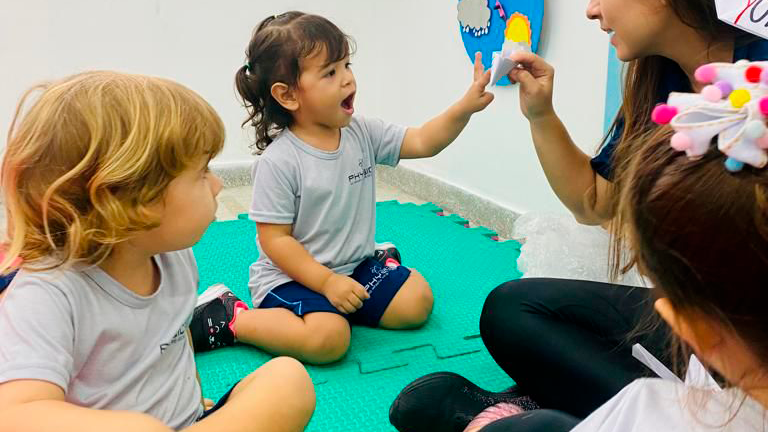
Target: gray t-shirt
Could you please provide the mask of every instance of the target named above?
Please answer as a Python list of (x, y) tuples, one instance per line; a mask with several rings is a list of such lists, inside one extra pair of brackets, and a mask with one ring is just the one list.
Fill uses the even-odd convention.
[(138, 411), (151, 415), (173, 428), (182, 428), (195, 422), (203, 412), (193, 353), (185, 335), (195, 305), (198, 279), (197, 267), (191, 249), (154, 256), (162, 278), (158, 289), (151, 297), (141, 297), (130, 291), (99, 268), (61, 269), (37, 273), (21, 271), (13, 281), (0, 305), (0, 383), (22, 379), (42, 380), (55, 384), (64, 389), (67, 401), (79, 406), (97, 409)]
[[(375, 164), (397, 165), (406, 128), (386, 123), (380, 120), (353, 117), (349, 126), (342, 129), (339, 148), (333, 152), (321, 151), (304, 142), (286, 128), (255, 162), (252, 169), (253, 185), (253, 196), (249, 215), (252, 220), (262, 223), (293, 225), (293, 236), (319, 262), (337, 273), (349, 275), (360, 262), (373, 254), (375, 227)], [(259, 245), (260, 257), (250, 268), (250, 287), (253, 304), (258, 306), (270, 290), (292, 280), (272, 262)]]

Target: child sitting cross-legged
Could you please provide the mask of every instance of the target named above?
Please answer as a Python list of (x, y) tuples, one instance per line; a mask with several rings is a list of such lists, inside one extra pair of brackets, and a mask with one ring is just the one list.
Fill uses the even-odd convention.
[(214, 348), (241, 341), (275, 354), (288, 355), (309, 363), (330, 363), (342, 358), (350, 345), (350, 324), (391, 329), (410, 329), (423, 325), (432, 311), (433, 295), (427, 281), (417, 272), (400, 265), (394, 247), (375, 252), (375, 164), (396, 166), (401, 158), (433, 157), (454, 141), (475, 113), (488, 107), (494, 96), (484, 90), (491, 77), (476, 57), (474, 80), (466, 94), (457, 103), (419, 128), (409, 128), (355, 115), (354, 104), (358, 89), (350, 63), (350, 40), (338, 27), (323, 17), (294, 11), (265, 19), (254, 33), (247, 50), (247, 64), (237, 71), (236, 86), (250, 114), (246, 123), (254, 126), (259, 157), (253, 168), (253, 198), (249, 217), (257, 223), (260, 258), (250, 267), (250, 288), (254, 309), (250, 310), (225, 288), (207, 291), (192, 326), (199, 349)]

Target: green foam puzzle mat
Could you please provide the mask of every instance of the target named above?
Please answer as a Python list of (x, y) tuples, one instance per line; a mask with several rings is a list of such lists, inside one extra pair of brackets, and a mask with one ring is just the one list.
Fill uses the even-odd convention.
[[(435, 304), (432, 317), (422, 329), (409, 331), (392, 331), (359, 327), (353, 327), (351, 347), (345, 359), (333, 365), (307, 367), (317, 390), (317, 410), (308, 431), (393, 431), (387, 419), (389, 405), (400, 390), (412, 380), (427, 373), (446, 370), (461, 373), (481, 385), (491, 389), (503, 389), (512, 382), (495, 364), (485, 350), (479, 337), (479, 318), (484, 300), (493, 288), (504, 282), (521, 277), (516, 264), (521, 245), (514, 241), (502, 242), (492, 241), (496, 234), (485, 228), (466, 228), (464, 219), (455, 215), (441, 216), (442, 211), (432, 204), (401, 204), (393, 201), (377, 203), (376, 238), (378, 242), (394, 242), (401, 252), (403, 264), (422, 273), (434, 290)], [(200, 293), (209, 285), (223, 283), (250, 305), (248, 289), (248, 268), (257, 257), (255, 224), (244, 217), (234, 221), (214, 222), (194, 249), (200, 273)], [(205, 397), (216, 400), (236, 382), (272, 357), (255, 348), (241, 345), (196, 355)]]

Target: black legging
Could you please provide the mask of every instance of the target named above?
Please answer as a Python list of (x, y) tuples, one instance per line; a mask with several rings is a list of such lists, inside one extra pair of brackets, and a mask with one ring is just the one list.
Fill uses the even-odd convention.
[[(667, 347), (669, 333), (668, 326), (660, 324), (643, 332), (636, 331), (655, 316), (650, 289), (583, 281), (550, 279), (522, 279), (504, 284), (495, 289), (486, 300), (480, 324), (483, 341), (495, 360), (518, 385), (523, 392), (529, 395), (544, 408), (558, 410), (580, 419), (584, 418), (637, 378), (654, 374), (631, 355), (631, 346), (640, 343), (666, 365), (670, 364)], [(504, 430), (495, 424), (485, 428), (484, 432)], [(549, 413), (536, 418), (546, 418)], [(558, 430), (569, 431), (571, 427)]]
[(481, 432), (568, 432), (578, 424), (580, 420), (574, 417), (560, 411), (542, 409), (521, 414), (499, 420), (488, 425), (481, 430)]

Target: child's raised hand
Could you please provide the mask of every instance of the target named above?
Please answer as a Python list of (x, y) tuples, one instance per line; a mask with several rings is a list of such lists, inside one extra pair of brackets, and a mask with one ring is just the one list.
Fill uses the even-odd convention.
[(486, 91), (486, 88), (490, 82), (491, 76), (491, 71), (484, 71), (484, 67), (482, 63), (482, 53), (478, 52), (475, 55), (473, 83), (461, 101), (468, 113), (474, 113), (484, 110), (494, 99), (494, 94)]
[(322, 288), (322, 292), (332, 305), (340, 311), (346, 314), (351, 314), (362, 307), (364, 301), (371, 297), (362, 285), (350, 277), (334, 273), (324, 284)]

